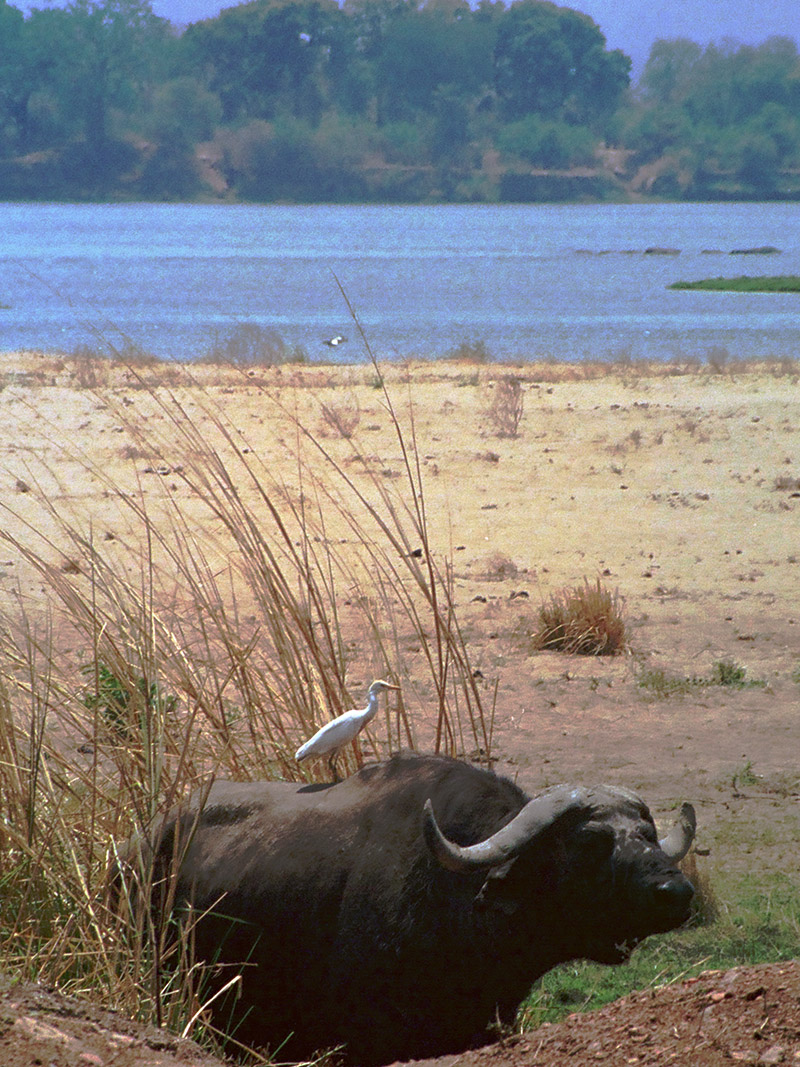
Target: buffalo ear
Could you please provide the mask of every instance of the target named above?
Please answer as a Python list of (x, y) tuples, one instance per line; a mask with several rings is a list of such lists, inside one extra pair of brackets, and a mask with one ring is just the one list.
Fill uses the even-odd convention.
[(520, 907), (521, 900), (517, 897), (512, 897), (504, 893), (505, 880), (515, 862), (515, 858), (490, 870), (481, 888), (474, 899), (475, 906), (483, 910), (491, 908), (501, 911), (507, 915), (511, 915)]

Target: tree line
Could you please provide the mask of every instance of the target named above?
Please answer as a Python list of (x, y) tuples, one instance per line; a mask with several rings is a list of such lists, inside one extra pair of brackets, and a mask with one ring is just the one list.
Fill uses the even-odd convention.
[(177, 199), (215, 198), (266, 201), (391, 201), (572, 199), (651, 195), (671, 197), (789, 197), (800, 195), (800, 63), (795, 42), (777, 37), (756, 46), (725, 44), (703, 48), (688, 40), (656, 41), (638, 84), (632, 85), (630, 57), (608, 47), (603, 32), (590, 17), (543, 0), (480, 0), (474, 7), (461, 0), (290, 0), (252, 0), (182, 29), (155, 15), (148, 0), (74, 0), (65, 8), (33, 10), (27, 17), (6, 0), (0, 0), (0, 198)]

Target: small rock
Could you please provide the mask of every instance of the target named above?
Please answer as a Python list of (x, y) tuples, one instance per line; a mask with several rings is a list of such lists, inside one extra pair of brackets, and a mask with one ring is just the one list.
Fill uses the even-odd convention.
[(48, 1024), (29, 1016), (22, 1016), (14, 1021), (12, 1028), (37, 1041), (54, 1041), (64, 1044), (72, 1043), (69, 1035)]
[(785, 1053), (786, 1051), (784, 1047), (779, 1045), (774, 1045), (765, 1051), (758, 1059), (758, 1064), (771, 1065), (778, 1064), (784, 1062), (786, 1057)]

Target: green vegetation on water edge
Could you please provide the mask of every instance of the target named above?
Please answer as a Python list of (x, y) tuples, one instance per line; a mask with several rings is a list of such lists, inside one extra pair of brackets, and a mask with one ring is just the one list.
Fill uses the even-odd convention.
[(790, 276), (741, 276), (733, 278), (719, 277), (694, 281), (680, 281), (672, 283), (668, 288), (678, 290), (701, 290), (747, 292), (792, 293), (800, 293), (800, 276), (788, 275)]

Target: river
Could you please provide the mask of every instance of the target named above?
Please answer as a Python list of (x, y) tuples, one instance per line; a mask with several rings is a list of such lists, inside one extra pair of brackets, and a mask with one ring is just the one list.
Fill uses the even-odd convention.
[[(329, 206), (0, 204), (0, 350), (29, 349), (70, 353), (83, 346), (113, 353), (131, 343), (158, 356), (183, 360), (202, 357), (244, 324), (255, 324), (316, 359), (362, 360), (366, 354), (336, 280), (342, 284), (378, 359), (439, 358), (458, 345), (481, 345), (497, 359), (583, 359), (704, 357), (713, 350), (735, 356), (800, 356), (800, 307), (797, 296), (669, 291), (669, 282), (723, 275), (800, 273), (800, 211), (797, 204)], [(774, 254), (731, 255), (735, 250), (774, 246)], [(348, 339), (334, 351), (322, 342), (337, 333)], [(672, 249), (674, 254), (646, 253), (651, 248)]]

